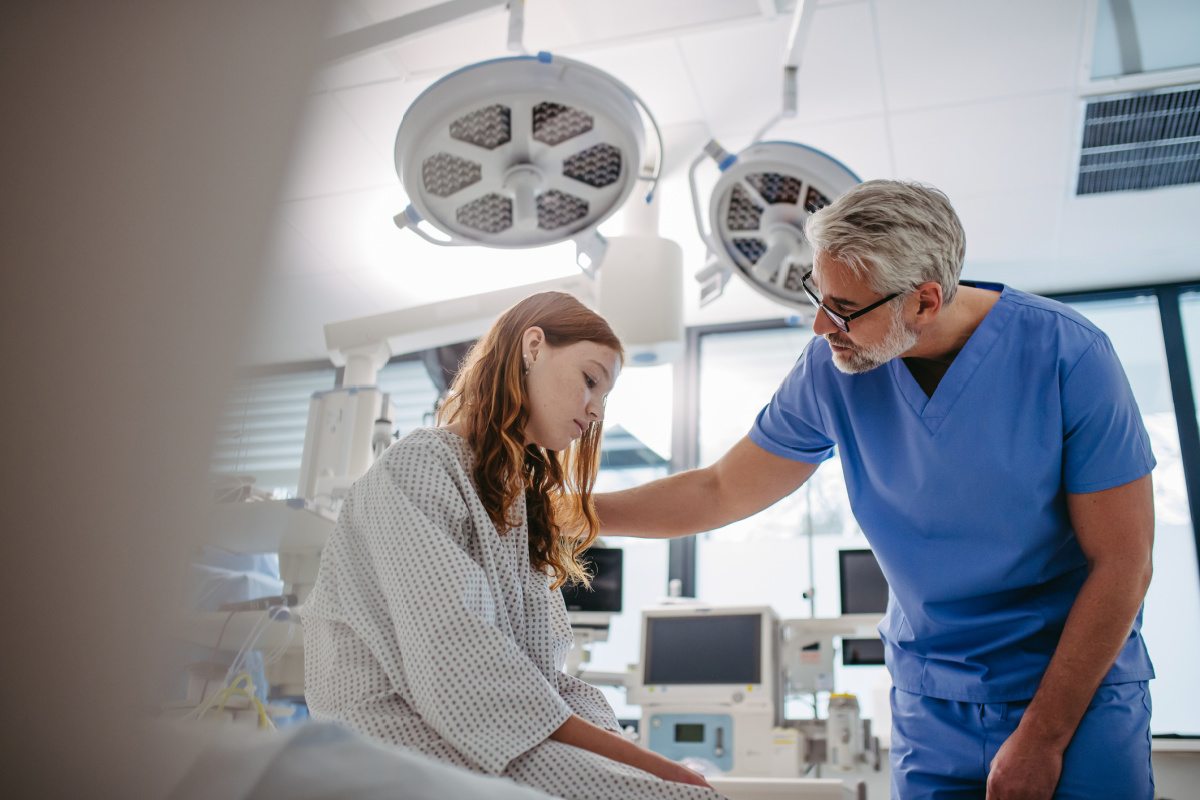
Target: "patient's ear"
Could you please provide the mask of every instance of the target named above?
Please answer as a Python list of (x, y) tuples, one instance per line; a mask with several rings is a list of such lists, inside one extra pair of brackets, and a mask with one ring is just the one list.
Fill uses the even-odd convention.
[(535, 361), (539, 351), (545, 342), (545, 334), (542, 328), (538, 326), (532, 326), (525, 331), (522, 336), (522, 351), (523, 355), (528, 355), (530, 361)]

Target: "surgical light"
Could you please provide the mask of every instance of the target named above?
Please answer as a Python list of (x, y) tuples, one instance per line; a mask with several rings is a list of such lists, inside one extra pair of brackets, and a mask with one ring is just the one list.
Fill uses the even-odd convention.
[[(659, 130), (647, 108), (629, 88), (603, 71), (573, 60), (542, 53), (483, 62), (455, 71), (430, 87), (413, 102), (403, 118), (396, 138), (395, 165), (411, 203), (394, 221), (437, 245), (478, 245), (495, 248), (533, 248), (574, 239), (580, 265), (592, 273), (604, 256), (604, 241), (595, 229), (628, 199), (639, 180), (656, 180), (661, 167), (661, 138), (659, 142), (659, 167), (653, 175), (642, 175), (646, 153), (647, 119), (655, 137)], [(436, 238), (419, 223), (426, 223), (449, 239)]]
[(733, 157), (713, 141), (704, 152), (715, 160), (722, 172), (709, 197), (707, 230), (696, 184), (696, 169), (704, 155), (694, 160), (689, 177), (698, 228), (709, 249), (709, 261), (696, 278), (701, 284), (701, 305), (705, 305), (720, 295), (731, 274), (737, 274), (763, 295), (782, 304), (808, 311), (812, 308), (801, 286), (801, 279), (812, 268), (813, 251), (804, 234), (804, 221), (861, 180), (840, 162), (814, 148), (791, 142), (756, 142)]

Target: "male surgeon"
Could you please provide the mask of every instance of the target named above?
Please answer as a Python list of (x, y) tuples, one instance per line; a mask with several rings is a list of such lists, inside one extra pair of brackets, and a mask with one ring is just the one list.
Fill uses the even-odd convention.
[(851, 507), (890, 584), (889, 606), (880, 628), (892, 681), (892, 798), (922, 798), (1094, 798), (1152, 799), (1148, 683), (1154, 672), (1140, 633), (1141, 605), (1151, 577), (1153, 457), (1130, 386), (1107, 337), (1084, 317), (1059, 303), (996, 284), (959, 280), (966, 246), (962, 225), (945, 195), (929, 186), (870, 180), (810, 217), (805, 232), (817, 255), (803, 287), (818, 309), (811, 341), (749, 432), (715, 464), (595, 499), (604, 534), (670, 538), (717, 528), (756, 513), (795, 491), (836, 448), (842, 461)]

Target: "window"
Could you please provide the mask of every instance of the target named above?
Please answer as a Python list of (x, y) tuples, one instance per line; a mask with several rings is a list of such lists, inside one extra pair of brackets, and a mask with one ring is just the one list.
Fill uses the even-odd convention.
[[(297, 489), (311, 398), (314, 393), (335, 388), (336, 369), (329, 367), (235, 380), (216, 432), (211, 464), (212, 471), (217, 474), (254, 476), (256, 487), (280, 497), (294, 497)], [(433, 424), (431, 414), (437, 394), (421, 360), (390, 362), (379, 371), (377, 384), (381, 390), (388, 393), (395, 408), (397, 429), (402, 436), (418, 426)]]
[(1200, 6), (1192, 0), (1099, 0), (1097, 12), (1091, 75), (1093, 79), (1188, 67), (1200, 64), (1200, 38), (1194, 34), (1200, 27)]
[(376, 384), (381, 391), (387, 393), (394, 408), (394, 422), (397, 433), (402, 437), (416, 428), (436, 425), (433, 415), (438, 392), (422, 360), (413, 359), (389, 362), (378, 373)]
[[(1109, 336), (1122, 363), (1140, 409), (1157, 463), (1153, 473), (1156, 523), (1154, 554), (1154, 576), (1146, 598), (1142, 631), (1158, 676), (1151, 684), (1154, 707), (1152, 733), (1200, 734), (1200, 688), (1196, 681), (1196, 664), (1200, 662), (1200, 594), (1194, 536), (1188, 502), (1158, 305), (1152, 296), (1127, 299), (1071, 303)], [(1200, 374), (1200, 304), (1200, 296), (1187, 295), (1182, 307), (1186, 329), (1193, 338), (1192, 376)]]
[(331, 367), (272, 376), (241, 379), (234, 382), (216, 432), (210, 469), (216, 474), (254, 477), (256, 487), (280, 497), (294, 497), (297, 490), (311, 395), (315, 392), (333, 389), (336, 371)]

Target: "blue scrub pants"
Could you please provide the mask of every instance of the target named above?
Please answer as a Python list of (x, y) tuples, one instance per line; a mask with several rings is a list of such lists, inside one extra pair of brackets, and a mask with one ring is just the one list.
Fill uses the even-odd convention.
[[(891, 698), (892, 718), (891, 764), (893, 800), (984, 800), (989, 766), (1003, 742), (1014, 732), (1029, 702), (978, 704), (937, 699), (892, 688)], [(1058, 800), (1152, 800), (1154, 792), (1150, 737), (1151, 701), (1146, 681), (1100, 686), (1064, 755), (1062, 774), (1054, 796)]]

